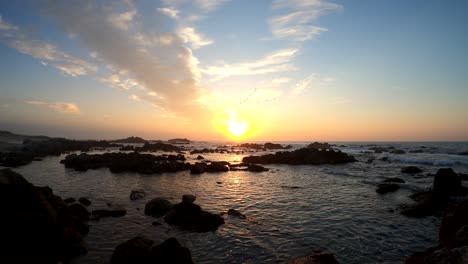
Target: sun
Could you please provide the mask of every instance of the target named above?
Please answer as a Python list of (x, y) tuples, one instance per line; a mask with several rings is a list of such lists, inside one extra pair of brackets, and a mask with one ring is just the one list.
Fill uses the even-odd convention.
[(233, 112), (235, 113), (232, 113), (230, 119), (229, 119), (227, 124), (228, 126), (228, 130), (232, 136), (236, 137), (240, 137), (244, 135), (245, 135), (248, 130), (249, 126), (249, 122), (245, 120), (241, 120), (238, 118), (237, 117), (237, 113)]

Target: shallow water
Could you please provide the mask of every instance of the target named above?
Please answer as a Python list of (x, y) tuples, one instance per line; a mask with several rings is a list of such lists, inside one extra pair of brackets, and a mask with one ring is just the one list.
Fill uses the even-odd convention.
[[(406, 150), (416, 149), (424, 145), (425, 153), (391, 154), (367, 154), (362, 152), (375, 143), (339, 143), (347, 146), (339, 148), (354, 155), (360, 161), (377, 158), (371, 165), (364, 162), (340, 165), (306, 166), (266, 165), (270, 172), (256, 173), (240, 171), (194, 175), (184, 172), (155, 175), (141, 175), (132, 173), (112, 174), (107, 168), (82, 172), (66, 169), (58, 162), (65, 157), (48, 157), (43, 160), (15, 169), (35, 185), (51, 187), (62, 198), (87, 196), (93, 203), (89, 210), (101, 208), (108, 202), (122, 204), (127, 210), (127, 215), (119, 218), (104, 218), (96, 222), (90, 222), (90, 232), (85, 238), (89, 251), (87, 255), (75, 259), (74, 263), (108, 263), (115, 246), (137, 235), (143, 235), (159, 243), (170, 237), (176, 237), (182, 244), (190, 249), (195, 263), (280, 263), (309, 253), (314, 249), (325, 249), (335, 253), (339, 263), (402, 263), (405, 257), (414, 252), (437, 244), (440, 217), (414, 219), (400, 215), (397, 210), (400, 204), (411, 202), (407, 195), (431, 186), (432, 178), (428, 173), (435, 173), (440, 166), (449, 166), (458, 172), (468, 173), (468, 157), (452, 154), (468, 150), (468, 143), (381, 143), (376, 145), (391, 146)], [(225, 215), (226, 223), (215, 232), (201, 233), (186, 232), (165, 224), (163, 220), (145, 216), (143, 212), (145, 203), (154, 197), (164, 197), (177, 203), (184, 193), (196, 194), (196, 202), (209, 212), (220, 213), (234, 207), (248, 217), (244, 220)], [(400, 177), (407, 182), (397, 192), (379, 196), (375, 191), (375, 185), (387, 177)], [(221, 154), (201, 154), (210, 160), (241, 161), (243, 155)], [(424, 174), (412, 176), (400, 173), (400, 168), (414, 164), (424, 169)], [(130, 201), (129, 196), (131, 189), (142, 189), (148, 194), (143, 200)], [(197, 143), (196, 148), (218, 145), (207, 143)], [(193, 163), (197, 155), (186, 154), (189, 162)], [(161, 222), (161, 226), (152, 226), (153, 221)], [(381, 161), (381, 157), (387, 157), (389, 161)], [(304, 144), (295, 143), (296, 149)]]

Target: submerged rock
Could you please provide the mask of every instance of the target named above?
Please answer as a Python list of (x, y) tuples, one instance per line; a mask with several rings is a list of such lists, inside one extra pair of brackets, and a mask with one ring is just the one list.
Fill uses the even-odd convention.
[(234, 209), (229, 209), (227, 212), (227, 214), (233, 216), (237, 217), (241, 219), (246, 219), (246, 216), (240, 212)]
[(393, 178), (388, 178), (383, 181), (385, 183), (405, 183), (405, 181), (404, 180), (400, 178), (395, 177)]
[(132, 201), (135, 200), (144, 198), (146, 195), (146, 194), (144, 191), (140, 190), (132, 190), (130, 194), (130, 198)]
[(127, 210), (121, 205), (115, 204), (108, 204), (109, 208), (94, 210), (92, 212), (92, 220), (100, 220), (100, 218), (109, 217), (121, 217), (125, 215), (126, 215)]
[(422, 172), (423, 170), (417, 167), (413, 166), (407, 166), (409, 167), (405, 167), (401, 169), (402, 174), (403, 173), (412, 174), (416, 174)]
[(155, 217), (159, 217), (162, 216), (168, 212), (169, 212), (172, 207), (172, 203), (167, 200), (163, 198), (155, 198), (145, 204), (145, 214), (148, 215)]
[(385, 194), (390, 192), (394, 192), (398, 190), (401, 187), (397, 184), (389, 183), (382, 183), (377, 186), (376, 192), (380, 194)]
[(347, 163), (357, 161), (354, 157), (340, 151), (336, 151), (332, 149), (320, 150), (313, 148), (303, 148), (289, 152), (285, 151), (281, 152), (277, 152), (274, 154), (268, 154), (260, 156), (252, 156), (244, 157), (242, 161), (246, 163), (271, 164), (280, 164), (303, 165), (337, 164)]
[(48, 187), (37, 187), (31, 184), (19, 174), (9, 169), (0, 169), (0, 210), (2, 214), (0, 221), (0, 244), (1, 248), (0, 263), (49, 263), (68, 262), (70, 258), (80, 254), (85, 254), (87, 250), (83, 244), (82, 237), (88, 230), (87, 225), (67, 207), (66, 203), (58, 196), (54, 195), (52, 190)]

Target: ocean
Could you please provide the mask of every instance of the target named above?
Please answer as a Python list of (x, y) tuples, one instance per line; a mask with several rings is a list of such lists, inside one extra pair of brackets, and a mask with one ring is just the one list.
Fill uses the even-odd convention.
[[(37, 186), (50, 186), (56, 194), (63, 197), (87, 197), (92, 201), (89, 210), (104, 208), (108, 202), (123, 205), (127, 210), (127, 214), (119, 218), (103, 218), (99, 221), (90, 221), (90, 233), (84, 237), (89, 253), (74, 259), (72, 263), (108, 263), (115, 246), (136, 236), (144, 236), (159, 243), (170, 237), (176, 237), (182, 245), (190, 249), (195, 263), (281, 263), (310, 253), (315, 249), (323, 249), (334, 253), (339, 263), (402, 263), (407, 255), (437, 245), (440, 216), (420, 218), (410, 218), (399, 214), (399, 205), (412, 202), (408, 195), (431, 187), (433, 176), (439, 168), (450, 167), (458, 173), (468, 173), (468, 157), (457, 154), (468, 150), (468, 143), (446, 142), (441, 143), (429, 142), (378, 143), (372, 142), (336, 142), (336, 148), (353, 155), (359, 162), (337, 165), (263, 165), (271, 170), (259, 173), (244, 171), (234, 171), (193, 175), (188, 171), (148, 175), (129, 173), (112, 174), (108, 169), (90, 170), (86, 172), (78, 172), (64, 167), (60, 162), (66, 155), (50, 157), (13, 169)], [(145, 202), (157, 197), (166, 198), (175, 203), (179, 202), (183, 194), (193, 194), (197, 197), (196, 201), (203, 209), (213, 213), (221, 213), (233, 208), (246, 215), (245, 219), (224, 215), (225, 223), (215, 232), (200, 233), (188, 232), (166, 224), (162, 218), (155, 218), (144, 215)], [(275, 151), (255, 151), (242, 154), (201, 154), (206, 160), (239, 163), (244, 156), (271, 153)], [(406, 181), (398, 191), (382, 195), (376, 193), (376, 185), (389, 177), (398, 177)], [(196, 142), (185, 146), (189, 149), (212, 148), (229, 143)], [(406, 154), (375, 153), (368, 148), (393, 146)], [(422, 174), (413, 175), (401, 173), (401, 168), (411, 165), (424, 169)], [(132, 201), (128, 198), (133, 189), (145, 190), (147, 196), (143, 199)], [(291, 144), (293, 149), (304, 147), (308, 142), (277, 142), (285, 145)], [(198, 154), (191, 155), (186, 151), (187, 162), (194, 163)], [(106, 151), (99, 150), (91, 153), (101, 153)], [(156, 221), (162, 225), (151, 225)]]

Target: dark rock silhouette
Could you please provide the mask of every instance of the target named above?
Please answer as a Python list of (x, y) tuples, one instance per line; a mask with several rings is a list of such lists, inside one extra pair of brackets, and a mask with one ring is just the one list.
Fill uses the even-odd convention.
[(193, 203), (186, 202), (182, 201), (181, 203), (174, 205), (170, 211), (166, 214), (165, 219), (166, 223), (178, 226), (184, 229), (192, 231), (201, 232), (215, 231), (220, 225), (224, 224), (224, 220), (221, 216), (207, 212), (201, 209), (201, 207)]
[(416, 174), (422, 172), (423, 170), (417, 167), (413, 166), (407, 166), (409, 167), (405, 167), (401, 169), (402, 174), (403, 173), (412, 174)]
[(168, 142), (172, 144), (190, 144), (191, 142), (191, 141), (185, 138), (177, 138), (173, 139), (169, 139)]
[(461, 196), (468, 195), (468, 188), (462, 186), (460, 176), (448, 167), (443, 169), (439, 169), (434, 177), (432, 190), (414, 194), (409, 197), (416, 201), (416, 203), (411, 205), (403, 205), (401, 213), (404, 215), (412, 217), (422, 217), (435, 214), (441, 214), (452, 202), (450, 198), (452, 196)]
[(65, 159), (61, 161), (67, 168), (72, 168), (78, 171), (87, 171), (88, 169), (109, 168), (111, 172), (115, 173), (126, 172), (135, 172), (143, 174), (149, 174), (167, 172), (174, 172), (186, 170), (188, 169), (190, 165), (183, 162), (186, 158), (180, 154), (179, 155), (157, 156), (149, 154), (143, 154), (133, 152), (135, 153), (108, 153), (91, 155), (83, 153), (79, 155), (75, 154), (68, 155)]
[(227, 212), (227, 214), (233, 216), (237, 217), (241, 219), (246, 219), (246, 216), (240, 212), (234, 209), (229, 209)]
[(190, 170), (191, 174), (201, 174), (205, 172), (208, 166), (206, 163), (202, 162), (203, 163), (196, 162), (196, 163), (190, 166)]
[(202, 160), (205, 158), (203, 156), (199, 155), (198, 155), (196, 159), (198, 160)]
[(158, 217), (162, 216), (171, 210), (172, 206), (173, 206), (172, 203), (167, 200), (163, 198), (155, 198), (145, 204), (145, 214), (151, 216)]
[(393, 178), (388, 178), (383, 181), (385, 183), (405, 183), (405, 181), (404, 180), (400, 178), (395, 177)]
[(305, 148), (318, 149), (330, 149), (331, 147), (331, 145), (330, 144), (325, 142), (326, 143), (323, 143), (315, 142), (310, 144)]
[(274, 154), (268, 154), (260, 156), (252, 156), (244, 157), (242, 161), (246, 163), (271, 164), (279, 164), (304, 165), (337, 164), (347, 163), (356, 161), (354, 157), (340, 151), (336, 151), (332, 149), (320, 150), (313, 148), (302, 148), (289, 152), (277, 152)]
[(274, 149), (285, 149), (285, 147), (284, 147), (280, 144), (273, 143), (269, 142), (268, 142), (263, 145), (263, 149), (271, 150)]
[(158, 142), (154, 143), (150, 143), (146, 142), (142, 147), (135, 147), (135, 151), (158, 152), (156, 151), (173, 152), (178, 152), (182, 150), (180, 147), (169, 144)]
[(78, 200), (80, 203), (86, 206), (89, 206), (92, 202), (88, 199), (84, 197), (80, 197)]
[(115, 249), (111, 257), (110, 264), (147, 264), (154, 263), (169, 264), (173, 263), (182, 264), (192, 264), (191, 254), (189, 249), (181, 246), (176, 238), (170, 238), (159, 245), (153, 247), (154, 241), (143, 237), (136, 237), (118, 245)]
[(397, 184), (391, 183), (382, 183), (377, 186), (376, 192), (380, 194), (385, 194), (390, 192), (394, 192), (398, 190), (401, 187)]
[(109, 142), (116, 143), (139, 143), (144, 144), (142, 143), (147, 143), (148, 141), (142, 138), (138, 137), (131, 136), (131, 137), (126, 138), (122, 139), (112, 140)]
[(108, 217), (121, 217), (125, 215), (126, 215), (127, 211), (122, 205), (116, 204), (108, 203), (108, 208), (101, 209), (95, 210), (92, 211), (92, 216), (91, 220), (100, 220), (101, 218)]
[(2, 213), (0, 220), (0, 246), (2, 253), (0, 257), (0, 263), (49, 263), (66, 262), (73, 257), (87, 252), (82, 242), (82, 235), (89, 231), (88, 227), (82, 220), (81, 214), (75, 215), (75, 211), (69, 209), (60, 197), (55, 195), (49, 187), (37, 187), (28, 182), (19, 174), (9, 169), (1, 169), (0, 174), (0, 209)]

